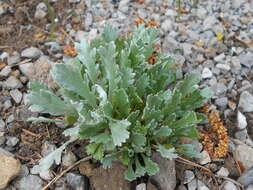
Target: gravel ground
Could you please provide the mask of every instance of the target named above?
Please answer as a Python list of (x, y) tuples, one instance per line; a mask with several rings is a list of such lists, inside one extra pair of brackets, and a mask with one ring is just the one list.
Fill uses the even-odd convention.
[[(180, 16), (176, 9), (173, 0), (146, 0), (142, 1), (118, 0), (108, 1), (84, 0), (49, 0), (56, 14), (52, 14), (49, 7), (42, 1), (30, 1), (30, 5), (24, 0), (18, 6), (18, 0), (0, 1), (0, 65), (0, 160), (2, 155), (8, 155), (22, 162), (15, 167), (19, 172), (18, 177), (10, 183), (6, 190), (39, 190), (59, 172), (61, 168), (36, 175), (31, 168), (38, 160), (42, 156), (46, 155), (56, 148), (63, 139), (58, 137), (64, 126), (54, 126), (49, 128), (49, 137), (38, 142), (38, 134), (46, 136), (48, 132), (48, 126), (31, 125), (20, 121), (32, 115), (27, 109), (26, 103), (27, 83), (33, 80), (40, 80), (52, 87), (56, 87), (47, 73), (53, 64), (68, 57), (63, 53), (64, 45), (72, 43), (72, 39), (78, 41), (81, 37), (91, 40), (97, 37), (106, 23), (118, 28), (122, 33), (130, 31), (133, 27), (135, 19), (139, 17), (147, 21), (152, 20), (158, 24), (161, 45), (163, 52), (171, 54), (175, 59), (178, 67), (185, 73), (192, 71), (200, 73), (203, 80), (201, 86), (210, 86), (216, 95), (211, 100), (213, 108), (219, 110), (229, 133), (231, 141), (229, 145), (229, 154), (227, 158), (216, 160), (212, 160), (206, 151), (202, 151), (198, 163), (208, 168), (221, 177), (217, 180), (213, 180), (197, 168), (183, 166), (184, 170), (178, 172), (177, 181), (171, 182), (178, 185), (174, 189), (202, 190), (215, 189), (216, 182), (222, 190), (237, 190), (241, 189), (236, 183), (226, 179), (226, 176), (238, 181), (245, 186), (245, 190), (253, 190), (253, 184), (253, 84), (253, 0), (219, 0), (213, 1), (209, 0), (199, 1), (195, 6), (193, 1), (182, 0), (182, 8)], [(90, 188), (87, 176), (80, 175), (79, 171), (73, 170), (65, 175), (52, 189), (59, 190), (76, 189), (81, 190)], [(81, 146), (77, 143), (65, 153), (62, 159), (62, 168), (70, 166), (84, 155), (83, 151), (78, 151)], [(137, 190), (149, 189), (157, 189), (150, 183), (140, 181), (135, 184)], [(55, 38), (50, 40), (50, 32), (55, 27)], [(17, 44), (7, 44), (15, 38)], [(0, 166), (0, 178), (4, 166)], [(93, 177), (93, 181), (97, 181), (99, 177)], [(109, 176), (103, 176), (105, 182)], [(22, 20), (18, 13), (24, 16)], [(124, 188), (129, 187), (128, 183)]]

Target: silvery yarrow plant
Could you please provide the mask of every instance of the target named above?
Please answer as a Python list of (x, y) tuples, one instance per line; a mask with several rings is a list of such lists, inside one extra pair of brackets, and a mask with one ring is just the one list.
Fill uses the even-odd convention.
[(51, 73), (54, 80), (59, 86), (57, 92), (37, 82), (30, 83), (31, 92), (28, 96), (31, 111), (49, 114), (54, 117), (29, 118), (29, 121), (38, 122), (62, 122), (70, 127), (64, 131), (64, 135), (69, 136), (69, 140), (56, 150), (41, 160), (39, 164), (33, 168), (38, 172), (44, 171), (50, 168), (52, 164), (61, 162), (61, 154), (68, 144), (78, 139), (86, 139), (88, 144), (85, 148), (88, 155), (101, 162), (104, 168), (111, 167), (113, 161), (117, 160), (128, 167), (125, 173), (125, 179), (133, 180), (146, 174), (153, 175), (159, 171), (158, 165), (150, 159), (153, 151), (158, 151), (164, 158), (176, 158), (179, 154), (194, 157), (198, 155), (193, 146), (179, 143), (180, 137), (198, 138), (196, 127), (203, 119), (203, 115), (194, 111), (205, 103), (213, 95), (209, 89), (199, 89), (197, 84), (201, 81), (197, 74), (187, 74), (184, 80), (178, 81), (173, 68), (173, 59), (169, 56), (159, 52), (154, 65), (149, 64), (147, 60), (155, 50), (154, 47), (157, 42), (157, 29), (138, 26), (128, 37), (119, 37), (116, 30), (106, 25), (101, 37), (89, 43), (83, 39), (75, 46), (78, 53), (76, 57), (63, 63), (57, 64), (52, 68)]

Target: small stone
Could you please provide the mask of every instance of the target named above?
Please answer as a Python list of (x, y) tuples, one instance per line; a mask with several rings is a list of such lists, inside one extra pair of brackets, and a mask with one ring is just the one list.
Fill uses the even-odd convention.
[(0, 152), (0, 185), (0, 189), (5, 189), (3, 188), (7, 187), (8, 183), (18, 175), (20, 171), (21, 165), (19, 161)]
[(237, 188), (235, 184), (229, 181), (226, 181), (224, 186), (223, 186), (222, 190), (237, 190)]
[(242, 185), (247, 186), (253, 182), (253, 166), (250, 168), (241, 175), (237, 181), (242, 184)]
[(247, 121), (245, 116), (239, 111), (238, 110), (237, 117), (237, 128), (241, 130), (246, 128), (247, 124)]
[(219, 98), (215, 100), (215, 104), (220, 107), (222, 108), (226, 108), (228, 103), (228, 98), (226, 97), (221, 97), (223, 98)]
[(47, 156), (49, 154), (55, 150), (56, 150), (57, 146), (56, 148), (56, 145), (50, 143), (50, 142), (47, 141), (43, 144), (41, 153), (43, 157)]
[(219, 63), (216, 65), (217, 68), (227, 72), (228, 71), (230, 71), (231, 67), (227, 64), (223, 64)]
[(253, 184), (251, 184), (245, 189), (248, 190), (253, 190)]
[(79, 3), (81, 1), (79, 0), (69, 0), (69, 3)]
[(21, 178), (18, 185), (18, 189), (21, 190), (41, 190), (43, 187), (43, 182), (38, 176), (34, 175), (28, 175), (28, 176)]
[(14, 76), (10, 76), (5, 82), (6, 83), (4, 83), (7, 88), (15, 89), (16, 88), (22, 88), (23, 86), (21, 82), (15, 77)]
[(144, 183), (142, 183), (136, 186), (136, 190), (146, 190), (146, 184)]
[(73, 173), (68, 173), (67, 172), (66, 177), (67, 182), (72, 189), (84, 190), (85, 186), (85, 180), (83, 176)]
[(6, 122), (7, 124), (13, 122), (15, 119), (14, 115), (12, 114), (8, 116)]
[(204, 150), (204, 152), (203, 150), (200, 154), (199, 163), (202, 165), (204, 165), (211, 162), (211, 159), (208, 152)]
[(19, 65), (19, 68), (23, 74), (27, 76), (31, 75), (32, 71), (33, 63), (29, 62), (24, 64)]
[(33, 16), (37, 19), (41, 19), (44, 18), (47, 14), (47, 5), (43, 2), (42, 2), (38, 4), (36, 8), (35, 16)]
[(239, 103), (238, 107), (242, 109), (243, 112), (253, 112), (253, 95), (248, 92), (249, 91), (243, 91), (240, 96)]
[(121, 12), (126, 13), (128, 12), (129, 2), (129, 0), (121, 0), (119, 3), (119, 7), (118, 7)]
[(184, 177), (183, 184), (186, 184), (192, 181), (195, 177), (194, 173), (190, 170), (186, 170), (184, 173)]
[(197, 181), (198, 180), (194, 179), (192, 181), (187, 184), (188, 190), (196, 190), (197, 188)]
[(9, 56), (7, 60), (8, 64), (8, 65), (12, 65), (17, 63), (21, 61), (20, 54), (16, 51), (15, 50), (12, 54), (12, 56)]
[(62, 165), (66, 167), (68, 167), (74, 164), (77, 160), (76, 156), (72, 152), (68, 152), (63, 156), (62, 161)]
[(212, 29), (212, 28), (215, 24), (216, 23), (218, 22), (215, 16), (208, 16), (203, 22), (203, 30), (205, 30)]
[(197, 190), (209, 190), (209, 189), (202, 181), (198, 180), (197, 182), (197, 186), (198, 186)]
[(174, 160), (166, 159), (160, 156), (161, 155), (157, 153), (153, 153), (152, 158), (151, 158), (154, 162), (158, 164), (159, 168), (160, 169), (158, 173), (150, 177), (150, 178), (156, 182), (161, 190), (174, 189), (176, 185), (176, 177), (175, 166), (175, 162)]
[(227, 90), (227, 86), (223, 83), (217, 83), (216, 88), (216, 95), (220, 95), (226, 92)]
[(10, 152), (0, 147), (0, 154), (3, 154), (7, 156), (12, 157), (14, 158), (14, 154), (13, 154)]
[(11, 72), (12, 71), (10, 66), (7, 66), (3, 68), (0, 72), (0, 77), (7, 77)]
[(227, 168), (223, 167), (221, 167), (219, 171), (216, 173), (217, 175), (227, 177), (229, 174), (229, 172)]
[(219, 55), (214, 58), (215, 61), (217, 62), (221, 62), (225, 60), (225, 54), (223, 53)]
[(166, 19), (166, 20), (162, 22), (161, 27), (162, 30), (166, 33), (170, 31), (172, 29), (173, 25), (173, 24), (172, 20), (168, 19)]
[(29, 47), (31, 48), (27, 48), (21, 52), (21, 56), (23, 57), (30, 58), (38, 58), (41, 54), (41, 52), (38, 48), (34, 47)]
[(16, 146), (19, 141), (20, 140), (16, 137), (9, 137), (11, 136), (7, 137), (7, 140), (6, 145), (7, 145), (11, 147), (12, 147)]
[(251, 52), (246, 53), (240, 54), (238, 58), (239, 58), (241, 64), (249, 68), (251, 68), (253, 65), (252, 61), (253, 59), (253, 53)]
[(36, 10), (35, 15), (34, 14), (35, 19), (43, 19), (47, 14), (48, 13), (44, 11), (39, 9), (40, 10)]
[(45, 170), (47, 171), (43, 171), (39, 173), (39, 176), (44, 180), (48, 181), (52, 179), (54, 177), (51, 171), (49, 170)]
[(22, 96), (22, 93), (17, 89), (13, 89), (15, 90), (11, 90), (10, 93), (11, 96), (17, 104), (21, 102), (23, 94)]
[(6, 130), (5, 123), (1, 118), (0, 120), (0, 132), (5, 132)]
[(209, 68), (205, 67), (202, 72), (202, 76), (201, 74), (203, 80), (204, 79), (212, 78), (213, 74), (211, 70)]
[(233, 153), (234, 157), (236, 161), (240, 161), (245, 169), (248, 169), (253, 166), (253, 148), (247, 145), (241, 144), (239, 145), (238, 145)]
[(4, 103), (4, 108), (5, 110), (9, 109), (12, 105), (11, 101), (10, 100), (6, 100)]
[(22, 165), (21, 168), (20, 173), (19, 171), (18, 177), (23, 178), (21, 177), (25, 177), (29, 175), (29, 170), (27, 166), (26, 165)]

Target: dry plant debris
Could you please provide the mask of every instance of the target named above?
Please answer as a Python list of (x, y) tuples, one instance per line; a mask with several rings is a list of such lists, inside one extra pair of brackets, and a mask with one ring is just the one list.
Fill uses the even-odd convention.
[(77, 55), (77, 51), (76, 50), (72, 45), (68, 44), (69, 45), (65, 45), (63, 49), (64, 53), (65, 54), (69, 56), (73, 57)]
[(208, 122), (210, 125), (210, 127), (206, 128), (199, 133), (200, 134), (201, 140), (205, 150), (208, 152), (213, 159), (221, 158), (226, 156), (228, 151), (229, 138), (228, 136), (226, 127), (224, 126), (222, 121), (221, 121), (219, 113), (216, 111), (210, 111), (208, 105), (204, 105), (200, 111), (208, 116)]

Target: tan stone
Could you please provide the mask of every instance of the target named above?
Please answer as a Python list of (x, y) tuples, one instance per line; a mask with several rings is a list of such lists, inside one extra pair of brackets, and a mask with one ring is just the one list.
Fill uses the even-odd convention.
[(4, 189), (12, 179), (13, 179), (18, 175), (20, 171), (21, 165), (19, 161), (11, 157), (7, 156), (4, 154), (0, 153), (0, 189)]

